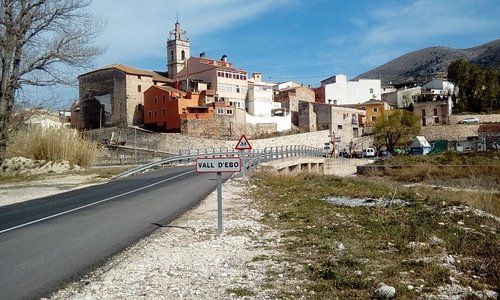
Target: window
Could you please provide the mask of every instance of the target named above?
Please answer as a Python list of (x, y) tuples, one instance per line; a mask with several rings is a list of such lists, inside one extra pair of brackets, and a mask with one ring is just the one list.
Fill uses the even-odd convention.
[(373, 93), (374, 91), (374, 89), (372, 88), (370, 88), (370, 93)]
[(372, 110), (372, 112), (378, 112), (378, 108), (377, 107), (373, 107)]
[(228, 115), (232, 115), (233, 113), (232, 109), (227, 109), (227, 113)]
[(183, 49), (181, 52), (181, 59), (184, 60), (185, 60), (185, 52)]
[(141, 85), (138, 85), (137, 87), (137, 91), (140, 92), (142, 91), (142, 89)]
[(173, 61), (174, 59), (174, 52), (172, 49), (170, 52), (170, 60)]
[(343, 126), (342, 125), (338, 125), (338, 130), (342, 130), (343, 128)]
[(154, 116), (157, 117), (157, 110), (154, 110)]
[(166, 108), (163, 108), (163, 114), (165, 117), (166, 113)]
[(229, 73), (225, 73), (225, 76), (226, 78), (230, 78), (230, 74)]
[(436, 117), (434, 120), (435, 124), (439, 124), (440, 122), (439, 121), (439, 117)]
[(162, 94), (162, 102), (165, 103), (166, 99), (166, 98), (165, 94)]
[(375, 116), (371, 116), (371, 120), (372, 122), (376, 121), (377, 117)]
[(148, 113), (148, 117), (151, 118), (152, 117), (152, 113), (150, 110)]
[(218, 108), (217, 110), (217, 114), (224, 114), (224, 109), (222, 108)]
[(154, 97), (154, 102), (156, 105), (158, 101), (157, 97)]
[(422, 109), (422, 116), (425, 116), (425, 109)]
[(433, 109), (433, 115), (436, 116), (438, 115), (438, 113), (437, 109)]

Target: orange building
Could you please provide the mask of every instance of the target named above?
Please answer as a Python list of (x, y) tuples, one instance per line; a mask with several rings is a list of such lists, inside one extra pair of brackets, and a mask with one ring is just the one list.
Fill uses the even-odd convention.
[(210, 113), (208, 108), (199, 106), (199, 93), (188, 93), (166, 86), (152, 86), (144, 92), (144, 124), (146, 128), (157, 129), (166, 132), (180, 132), (181, 124), (181, 115), (193, 113), (195, 118), (197, 114)]

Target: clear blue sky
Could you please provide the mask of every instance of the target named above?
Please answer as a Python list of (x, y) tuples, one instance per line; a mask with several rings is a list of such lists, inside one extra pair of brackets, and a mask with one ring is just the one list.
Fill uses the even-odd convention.
[[(187, 31), (191, 44), (191, 55), (196, 56), (202, 51), (206, 51), (207, 57), (218, 59), (225, 53), (234, 65), (250, 72), (262, 72), (265, 80), (276, 82), (290, 80), (317, 86), (322, 79), (340, 73), (353, 77), (411, 51), (432, 46), (446, 46), (458, 48), (468, 48), (500, 38), (500, 3), (496, 0), (424, 0), (410, 1), (380, 0), (376, 1), (334, 0), (182, 0), (149, 0), (145, 1), (129, 0), (94, 0), (91, 9), (93, 13), (107, 19), (107, 27), (99, 42), (108, 49), (96, 63), (96, 67), (117, 63), (145, 69), (166, 70), (165, 46), (168, 31), (172, 30), (178, 12), (181, 25)], [(76, 89), (68, 98), (77, 98)]]

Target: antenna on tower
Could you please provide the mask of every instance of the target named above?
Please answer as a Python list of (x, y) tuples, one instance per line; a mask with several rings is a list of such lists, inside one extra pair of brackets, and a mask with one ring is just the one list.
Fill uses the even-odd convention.
[(176, 21), (178, 24), (179, 20), (179, 14), (177, 10), (176, 15)]

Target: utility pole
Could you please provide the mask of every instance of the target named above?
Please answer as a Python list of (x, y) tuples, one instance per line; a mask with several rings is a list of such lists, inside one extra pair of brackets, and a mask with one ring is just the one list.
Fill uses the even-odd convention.
[(135, 163), (137, 166), (137, 127), (134, 127), (134, 151)]
[(335, 132), (333, 130), (333, 120), (332, 123), (330, 125), (330, 132), (329, 136), (330, 138), (330, 142), (332, 145), (332, 151), (331, 156), (332, 158), (336, 158), (336, 143)]

